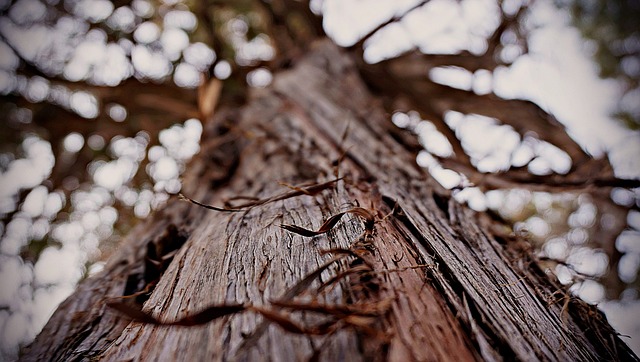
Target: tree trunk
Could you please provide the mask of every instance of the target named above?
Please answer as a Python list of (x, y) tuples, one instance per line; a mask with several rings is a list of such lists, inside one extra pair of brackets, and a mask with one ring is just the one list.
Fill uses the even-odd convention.
[[(270, 88), (256, 91), (247, 105), (239, 109), (219, 111), (206, 127), (201, 151), (184, 174), (183, 194), (196, 200), (221, 207), (227, 202), (246, 205), (235, 212), (213, 211), (176, 198), (129, 234), (100, 275), (85, 280), (74, 294), (64, 302), (22, 358), (26, 360), (214, 360), (351, 360), (577, 360), (584, 361), (637, 359), (606, 322), (600, 312), (570, 296), (543, 273), (526, 253), (516, 254), (505, 241), (489, 232), (483, 217), (454, 202), (415, 161), (415, 141), (393, 127), (379, 102), (366, 88), (353, 61), (329, 41), (314, 43), (309, 53), (291, 68), (276, 74)], [(106, 307), (105, 300), (131, 305), (145, 301), (142, 310), (165, 323), (193, 315), (211, 305), (243, 303), (252, 307), (196, 326), (168, 326), (129, 320), (131, 315)], [(302, 229), (318, 230), (329, 217), (350, 210), (329, 232), (306, 238)], [(150, 296), (139, 292), (158, 281)], [(257, 197), (263, 201), (238, 200), (237, 195)], [(307, 186), (285, 188), (277, 181)], [(137, 293), (137, 298), (117, 298)]]

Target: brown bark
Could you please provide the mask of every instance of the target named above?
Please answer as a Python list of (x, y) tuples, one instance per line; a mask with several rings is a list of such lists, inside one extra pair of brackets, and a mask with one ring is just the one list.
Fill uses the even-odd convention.
[[(326, 41), (314, 44), (310, 53), (291, 69), (277, 74), (270, 88), (256, 92), (247, 106), (234, 110), (220, 110), (208, 125), (202, 149), (185, 174), (183, 193), (193, 199), (223, 207), (224, 201), (243, 194), (263, 199), (289, 190), (278, 184), (322, 183), (334, 179), (337, 165), (342, 179), (323, 190), (295, 189), (301, 195), (250, 207), (238, 212), (217, 212), (174, 199), (125, 238), (102, 273), (83, 282), (76, 293), (63, 303), (22, 359), (27, 360), (78, 360), (96, 358), (107, 360), (395, 360), (632, 360), (636, 358), (596, 310), (568, 297), (555, 304), (562, 291), (527, 259), (514, 260), (504, 245), (498, 242), (473, 212), (454, 202), (415, 162), (414, 146), (394, 134), (379, 101), (370, 95), (350, 58)], [(331, 316), (275, 305), (274, 301), (311, 305), (347, 306), (377, 311), (372, 317), (342, 316), (331, 333), (316, 335), (293, 333), (249, 310), (201, 325), (185, 327), (128, 322), (126, 317), (105, 307), (104, 300), (138, 292), (158, 278), (158, 282), (142, 309), (162, 321), (175, 321), (214, 304), (246, 303), (281, 314), (309, 330)], [(347, 215), (328, 233), (308, 239), (279, 227), (282, 223), (317, 230), (328, 217), (359, 205), (377, 216), (372, 234), (357, 216)], [(333, 258), (340, 258), (307, 287), (298, 282)], [(357, 257), (338, 252), (322, 253), (333, 248), (350, 249)], [(343, 276), (325, 289), (321, 286), (337, 276)], [(133, 305), (134, 298), (121, 299)]]

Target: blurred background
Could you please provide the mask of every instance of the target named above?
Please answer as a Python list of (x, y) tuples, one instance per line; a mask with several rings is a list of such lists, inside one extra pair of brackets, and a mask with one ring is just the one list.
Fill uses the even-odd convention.
[[(640, 30), (640, 2), (632, 0), (510, 0), (422, 1), (362, 0), (262, 1), (166, 0), (4, 0), (0, 2), (0, 352), (0, 360), (15, 359), (20, 349), (34, 339), (55, 309), (82, 279), (98, 273), (120, 240), (135, 224), (181, 190), (180, 176), (190, 158), (198, 152), (203, 120), (208, 114), (197, 103), (212, 78), (225, 81), (220, 104), (243, 104), (248, 89), (267, 87), (278, 64), (273, 15), (288, 14), (289, 6), (311, 7), (310, 13), (322, 16), (322, 28), (339, 46), (362, 46), (364, 60), (373, 64), (413, 50), (433, 56), (462, 55), (487, 56), (490, 66), (434, 66), (425, 75), (430, 82), (483, 95), (531, 101), (556, 117), (583, 151), (597, 159), (608, 160), (615, 177), (632, 181), (600, 187), (547, 187), (536, 185), (477, 185), (484, 176), (515, 169), (542, 178), (569, 173), (573, 160), (565, 150), (488, 116), (449, 110), (442, 119), (455, 135), (474, 168), (470, 173), (450, 159), (455, 144), (441, 132), (437, 121), (407, 108), (390, 112), (390, 122), (417, 135), (423, 148), (416, 159), (446, 188), (454, 189), (456, 199), (505, 223), (509, 235), (528, 241), (542, 264), (577, 296), (598, 306), (636, 352), (640, 353), (640, 211), (640, 190), (636, 181), (640, 176)], [(284, 16), (290, 27), (304, 33), (303, 18)]]

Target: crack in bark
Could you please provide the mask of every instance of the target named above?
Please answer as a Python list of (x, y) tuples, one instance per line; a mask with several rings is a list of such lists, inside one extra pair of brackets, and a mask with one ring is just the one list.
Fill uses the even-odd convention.
[[(408, 217), (400, 205), (394, 200), (388, 197), (383, 197), (383, 200), (389, 208), (394, 207), (397, 209), (395, 217), (410, 233), (422, 245), (426, 248), (430, 257), (436, 260), (437, 268), (441, 273), (431, 272), (433, 285), (443, 297), (442, 299), (446, 302), (448, 308), (455, 316), (464, 316), (462, 324), (469, 336), (473, 336), (473, 343), (480, 354), (486, 355), (484, 348), (487, 348), (487, 344), (481, 344), (480, 341), (489, 338), (488, 342), (494, 350), (491, 354), (496, 354), (503, 357), (508, 357), (504, 360), (515, 360), (517, 355), (507, 342), (498, 337), (490, 324), (486, 323), (482, 313), (467, 301), (474, 299), (468, 298), (463, 286), (453, 277), (454, 273), (448, 269), (446, 261), (439, 257), (437, 252), (431, 247), (429, 242), (424, 238), (422, 234)], [(465, 310), (461, 308), (462, 301), (466, 301), (466, 306), (470, 311), (465, 315)], [(455, 300), (451, 294), (446, 291), (449, 289), (455, 293)], [(441, 237), (433, 230), (431, 230), (434, 237)], [(476, 335), (481, 332), (483, 335)]]

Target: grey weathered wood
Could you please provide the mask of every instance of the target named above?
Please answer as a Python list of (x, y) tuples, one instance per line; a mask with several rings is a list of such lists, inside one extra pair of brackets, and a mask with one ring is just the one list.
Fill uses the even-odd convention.
[[(292, 69), (276, 74), (272, 86), (256, 93), (245, 108), (221, 111), (207, 127), (209, 137), (203, 140), (203, 149), (190, 165), (184, 178), (184, 194), (215, 206), (238, 194), (264, 198), (288, 190), (277, 181), (293, 184), (318, 183), (334, 179), (335, 161), (346, 155), (338, 165), (343, 181), (315, 195), (303, 195), (233, 213), (215, 212), (174, 199), (128, 236), (100, 275), (90, 278), (60, 307), (23, 359), (71, 360), (98, 357), (105, 360), (260, 360), (295, 361), (316, 358), (323, 360), (567, 360), (593, 361), (636, 358), (596, 313), (590, 316), (576, 307), (562, 308), (562, 303), (550, 304), (557, 287), (531, 265), (515, 263), (470, 210), (455, 203), (415, 162), (415, 154), (407, 149), (401, 137), (392, 137), (392, 127), (378, 100), (367, 91), (352, 60), (328, 41), (315, 43), (311, 52)], [(379, 214), (371, 247), (363, 254), (374, 267), (379, 290), (367, 289), (361, 275), (351, 275), (327, 293), (314, 293), (322, 282), (347, 269), (353, 259), (345, 258), (323, 272), (320, 279), (293, 298), (297, 301), (317, 300), (326, 304), (391, 303), (387, 313), (369, 322), (377, 337), (368, 328), (345, 327), (332, 334), (321, 336), (295, 335), (251, 312), (226, 317), (198, 327), (169, 327), (130, 322), (104, 307), (104, 298), (122, 296), (129, 279), (128, 293), (144, 288), (143, 275), (150, 244), (157, 254), (166, 254), (172, 243), (179, 249), (143, 308), (164, 321), (176, 320), (213, 304), (240, 302), (269, 307), (270, 301), (284, 297), (291, 287), (334, 256), (321, 253), (328, 248), (351, 248), (364, 231), (362, 220), (348, 215), (329, 233), (309, 239), (281, 229), (279, 224), (292, 224), (316, 230), (328, 217), (356, 205), (370, 209)], [(290, 317), (305, 326), (319, 321), (312, 313), (294, 312)]]

